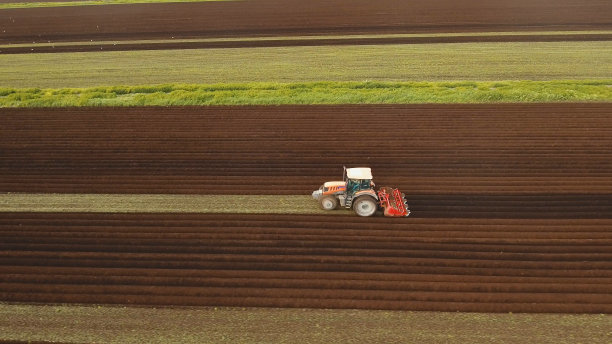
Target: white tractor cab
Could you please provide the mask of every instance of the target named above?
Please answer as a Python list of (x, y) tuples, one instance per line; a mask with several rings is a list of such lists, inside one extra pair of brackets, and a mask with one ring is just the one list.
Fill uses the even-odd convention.
[(325, 210), (334, 210), (339, 206), (350, 209), (352, 208), (357, 215), (362, 216), (372, 216), (380, 209), (384, 209), (385, 216), (407, 216), (410, 212), (404, 199), (403, 195), (400, 196), (399, 190), (386, 187), (381, 188), (377, 193), (374, 189), (375, 185), (372, 180), (372, 176), (371, 169), (367, 167), (349, 168), (344, 167), (343, 181), (333, 181), (324, 183), (320, 188), (312, 193), (312, 197), (320, 202), (321, 208)]

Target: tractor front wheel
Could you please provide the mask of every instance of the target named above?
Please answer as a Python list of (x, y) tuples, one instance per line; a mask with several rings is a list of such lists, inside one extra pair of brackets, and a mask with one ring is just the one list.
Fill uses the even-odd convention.
[(372, 197), (368, 196), (361, 196), (354, 201), (353, 205), (353, 209), (357, 215), (366, 217), (373, 216), (376, 212), (378, 208), (376, 200)]
[(329, 196), (328, 196), (321, 198), (320, 205), (323, 210), (333, 210), (337, 208), (338, 204), (338, 200), (335, 197)]

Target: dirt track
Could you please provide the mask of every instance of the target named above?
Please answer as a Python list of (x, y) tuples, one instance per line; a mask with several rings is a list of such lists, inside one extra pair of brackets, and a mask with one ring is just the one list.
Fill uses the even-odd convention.
[(4, 214), (1, 219), (0, 243), (0, 300), (21, 302), (117, 303), (121, 304), (348, 308), (454, 311), (612, 313), (612, 245), (611, 220), (486, 220), (406, 220), (375, 218), (303, 216), (234, 216), (230, 219), (224, 215), (154, 215)]
[(126, 43), (111, 42), (107, 43), (95, 43), (84, 45), (37, 45), (13, 47), (0, 47), (0, 54), (49, 53), (76, 52), (123, 51), (138, 50), (196, 49), (248, 48), (275, 47), (310, 46), (349, 45), (412, 44), (451, 43), (498, 42), (556, 42), (579, 41), (612, 41), (612, 34), (556, 34), (552, 35), (538, 34), (536, 35), (454, 36), (443, 37), (373, 38), (355, 38), (323, 39), (319, 38), (307, 39), (280, 39), (229, 41), (203, 42), (194, 42)]
[(407, 219), (306, 216), (11, 214), (0, 214), (0, 297), (1, 301), (350, 308), (514, 312), (612, 312), (612, 237), (609, 230), (612, 216), (612, 127), (609, 104), (559, 104), (555, 105), (520, 105), (318, 106), (24, 110), (3, 110), (2, 158), (0, 168), (0, 190), (18, 192), (225, 193), (277, 194), (308, 193), (323, 181), (340, 177), (341, 164), (373, 166), (377, 183), (400, 186), (407, 193), (414, 215)]
[(515, 0), (510, 2), (502, 0), (471, 0), (458, 2), (451, 0), (413, 1), (379, 0), (313, 0), (309, 1), (291, 0), (251, 0), (245, 1), (165, 4), (71, 7), (3, 10), (0, 19), (0, 43), (63, 41), (118, 40), (161, 38), (165, 39), (195, 37), (331, 34), (366, 33), (455, 32), (477, 31), (574, 30), (612, 29), (609, 14), (612, 10), (612, 4), (606, 0)]

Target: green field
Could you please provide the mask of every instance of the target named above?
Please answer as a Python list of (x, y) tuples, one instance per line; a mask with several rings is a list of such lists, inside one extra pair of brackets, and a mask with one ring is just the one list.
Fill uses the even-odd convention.
[(219, 105), (274, 104), (447, 103), (593, 101), (612, 101), (612, 41), (597, 42), (464, 43), (433, 44), (247, 48), (166, 50), (36, 54), (0, 54), (0, 107), (49, 106)]
[(238, 0), (77, 0), (73, 1), (62, 1), (52, 2), (54, 1), (26, 2), (0, 3), (0, 10), (23, 8), (38, 8), (42, 7), (46, 8), (51, 7), (81, 6), (104, 5), (134, 4), (155, 3), (167, 3), (190, 2), (199, 2), (222, 1), (240, 1)]
[(465, 43), (437, 44), (333, 46), (166, 50), (144, 51), (88, 52), (44, 54), (0, 54), (0, 86), (20, 88), (29, 87), (50, 88), (161, 84), (174, 83), (199, 84), (267, 82), (291, 83), (296, 82), (343, 81), (463, 81), (612, 79), (612, 41), (597, 42)]
[[(332, 212), (326, 212), (320, 209), (317, 202), (309, 196), (297, 195), (182, 195), (114, 194), (44, 194), (0, 193), (0, 212), (73, 212), (116, 213), (231, 213), (268, 214), (272, 213), (283, 214), (329, 214), (352, 215), (350, 210), (340, 210)], [(274, 203), (274, 207), (269, 206)]]

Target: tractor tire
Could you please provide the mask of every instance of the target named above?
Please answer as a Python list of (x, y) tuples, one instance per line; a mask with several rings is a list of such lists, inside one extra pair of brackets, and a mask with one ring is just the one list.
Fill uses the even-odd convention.
[(338, 199), (332, 196), (324, 196), (320, 201), (320, 205), (321, 209), (330, 211), (336, 209), (338, 206)]
[(376, 200), (370, 196), (359, 196), (353, 203), (353, 209), (355, 213), (359, 216), (368, 217), (374, 215), (378, 209), (378, 205)]

